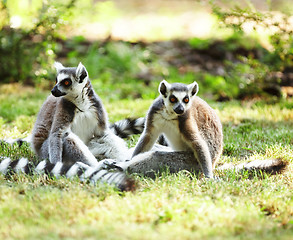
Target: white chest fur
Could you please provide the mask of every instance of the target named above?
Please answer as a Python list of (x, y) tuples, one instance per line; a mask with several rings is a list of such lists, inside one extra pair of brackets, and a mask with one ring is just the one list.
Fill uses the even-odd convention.
[(76, 111), (73, 123), (72, 122), (71, 128), (72, 132), (78, 136), (86, 145), (93, 136), (95, 132), (98, 127), (98, 123), (97, 116), (94, 109), (89, 109), (87, 110), (82, 112), (78, 110), (76, 110)]
[(154, 121), (156, 124), (156, 128), (165, 135), (167, 139), (173, 150), (180, 151), (188, 151), (190, 148), (183, 139), (182, 134), (180, 133), (178, 121), (177, 119), (167, 119), (161, 117), (163, 116), (159, 114), (154, 117)]
[(79, 98), (75, 99), (75, 103), (77, 107), (75, 110), (75, 114), (74, 119), (71, 126), (71, 131), (75, 134), (86, 144), (88, 144), (89, 140), (93, 137), (96, 132), (98, 128), (98, 120), (96, 112), (96, 110), (92, 105), (91, 101), (89, 100), (87, 96), (80, 96)]

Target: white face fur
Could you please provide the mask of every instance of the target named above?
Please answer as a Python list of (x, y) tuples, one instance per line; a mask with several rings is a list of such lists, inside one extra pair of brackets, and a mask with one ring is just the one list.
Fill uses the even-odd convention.
[(191, 84), (187, 85), (179, 83), (170, 84), (166, 81), (164, 80), (160, 83), (159, 87), (159, 91), (164, 101), (165, 106), (168, 113), (174, 115), (180, 115), (184, 114), (187, 109), (191, 106), (192, 98), (197, 94), (198, 90), (198, 85), (195, 81)]
[(66, 98), (73, 99), (81, 95), (83, 89), (88, 79), (88, 74), (86, 69), (80, 62), (77, 68), (70, 68), (64, 67), (61, 63), (57, 62), (56, 61), (54, 65), (55, 67), (57, 72), (56, 83), (55, 87), (54, 87), (51, 92), (55, 97), (66, 96)]

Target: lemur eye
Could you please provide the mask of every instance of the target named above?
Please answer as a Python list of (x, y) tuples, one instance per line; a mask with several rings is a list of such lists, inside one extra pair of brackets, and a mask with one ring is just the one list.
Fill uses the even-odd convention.
[(55, 82), (57, 85), (58, 80), (56, 76)]
[(72, 84), (72, 80), (71, 82), (70, 78), (67, 78), (63, 80), (62, 83), (63, 85), (67, 87), (71, 85)]
[(188, 103), (189, 102), (189, 98), (187, 97), (186, 97), (183, 99), (184, 103)]
[(64, 85), (67, 86), (71, 83), (67, 80), (65, 82), (64, 80)]
[(177, 102), (177, 99), (176, 98), (171, 96), (169, 100), (170, 100), (171, 103), (173, 103)]

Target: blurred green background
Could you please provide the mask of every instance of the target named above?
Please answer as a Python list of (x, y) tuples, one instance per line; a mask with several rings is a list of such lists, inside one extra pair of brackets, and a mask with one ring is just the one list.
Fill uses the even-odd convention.
[(55, 72), (52, 65), (55, 60), (60, 61), (66, 66), (76, 66), (80, 61), (87, 67), (94, 86), (108, 100), (144, 98), (142, 99), (153, 99), (156, 95), (156, 89), (160, 80), (165, 79), (171, 82), (180, 82), (189, 83), (196, 80), (200, 87), (200, 94), (212, 99), (222, 101), (234, 99), (263, 98), (269, 101), (292, 95), (293, 78), (292, 51), (293, 7), (289, 0), (279, 1), (268, 0), (256, 1), (208, 1), (174, 0), (126, 1), (68, 0), (64, 1), (56, 0), (0, 0), (0, 83), (19, 83), (47, 90), (54, 84)]

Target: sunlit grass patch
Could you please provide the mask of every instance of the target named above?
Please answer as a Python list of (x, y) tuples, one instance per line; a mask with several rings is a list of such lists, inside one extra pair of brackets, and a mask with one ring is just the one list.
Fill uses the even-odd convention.
[(124, 118), (130, 118), (145, 117), (147, 113), (147, 111), (153, 101), (154, 100), (146, 100), (137, 99), (133, 100), (121, 100), (113, 102), (105, 102), (105, 107), (107, 111), (109, 116), (110, 122), (113, 122), (118, 121)]
[[(167, 171), (153, 179), (134, 175), (139, 185), (135, 193), (119, 193), (114, 188), (104, 185), (93, 185), (81, 182), (77, 179), (53, 178), (43, 175), (28, 176), (23, 174), (13, 174), (7, 177), (0, 175), (0, 239), (118, 239), (185, 239), (291, 239), (293, 232), (293, 201), (292, 194), (293, 188), (292, 159), (293, 153), (291, 113), (292, 107), (290, 101), (272, 104), (267, 104), (262, 102), (244, 103), (236, 102), (218, 103), (210, 102), (219, 114), (223, 122), (224, 132), (224, 153), (218, 165), (229, 162), (238, 163), (258, 159), (273, 159), (278, 158), (290, 163), (285, 173), (275, 175), (238, 173), (232, 170), (214, 172), (218, 179), (214, 181), (204, 179), (202, 174), (194, 174), (187, 171), (171, 174)], [(16, 111), (1, 101), (0, 106), (12, 112), (12, 116), (0, 115), (1, 137), (24, 137), (31, 131), (38, 109), (48, 93), (45, 92), (39, 95), (19, 95), (17, 101), (23, 101), (24, 108)], [(143, 117), (153, 100), (130, 99), (105, 101), (106, 95), (101, 95), (111, 122), (128, 117)], [(14, 159), (24, 156), (36, 161), (35, 156), (27, 144), (23, 144), (20, 148), (16, 145), (0, 144), (1, 156), (8, 156)], [(126, 140), (129, 146), (134, 146), (139, 136), (134, 136)], [(27, 111), (30, 100), (35, 106)], [(0, 97), (5, 98), (6, 94), (1, 92)]]

